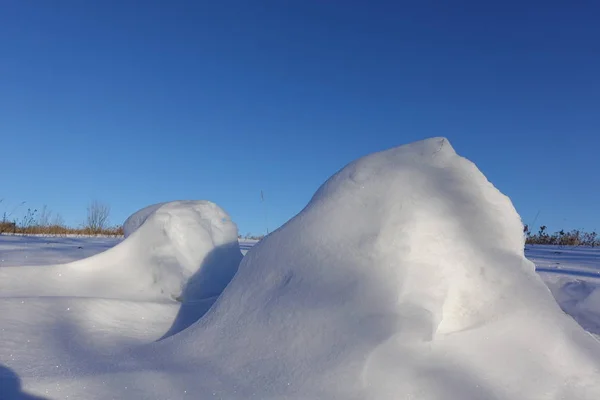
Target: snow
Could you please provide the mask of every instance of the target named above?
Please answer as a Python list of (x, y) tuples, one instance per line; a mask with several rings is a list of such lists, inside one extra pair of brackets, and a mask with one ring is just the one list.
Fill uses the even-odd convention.
[(145, 207), (136, 212), (127, 218), (123, 225), (124, 236), (127, 237), (137, 230), (146, 220), (151, 214), (167, 203), (168, 202), (162, 202)]
[(76, 237), (58, 236), (53, 237), (45, 236), (40, 236), (2, 235), (0, 245), (0, 267), (17, 266), (29, 265), (30, 266), (66, 263), (88, 257), (107, 250), (121, 242), (122, 238), (106, 237), (90, 237), (80, 236)]
[(67, 264), (47, 266), (42, 269), (34, 267), (24, 267), (0, 270), (0, 297), (19, 296), (24, 292), (33, 293), (37, 296), (53, 296), (59, 287), (61, 296), (142, 299), (154, 299), (164, 297), (175, 299), (185, 297), (191, 300), (218, 296), (235, 273), (242, 257), (237, 240), (237, 228), (228, 215), (214, 203), (203, 201), (179, 201), (166, 204), (155, 210), (138, 229), (130, 233), (126, 239), (110, 250), (86, 259)]
[[(250, 249), (242, 260), (235, 226), (221, 209), (209, 202), (169, 202), (131, 219), (126, 239), (104, 253), (65, 265), (0, 268), (0, 364), (4, 364), (4, 386), (14, 393), (24, 392), (46, 398), (127, 399), (423, 399), (597, 399), (600, 395), (600, 344), (561, 309), (525, 254), (522, 222), (508, 198), (500, 193), (472, 163), (456, 154), (447, 139), (434, 138), (367, 156), (351, 163), (325, 182), (302, 212)], [(590, 292), (579, 306), (580, 311), (597, 308), (599, 296)], [(214, 272), (197, 280), (209, 258)]]
[(526, 254), (537, 265), (537, 270), (546, 284), (552, 292), (556, 300), (563, 310), (570, 315), (586, 330), (600, 338), (600, 248), (544, 246), (528, 246)]
[(534, 261), (539, 270), (551, 272), (557, 270), (561, 273), (585, 273), (594, 277), (600, 273), (600, 267), (598, 264), (598, 259), (600, 248), (565, 246), (550, 246), (539, 245), (535, 246), (527, 246), (526, 251), (528, 257)]

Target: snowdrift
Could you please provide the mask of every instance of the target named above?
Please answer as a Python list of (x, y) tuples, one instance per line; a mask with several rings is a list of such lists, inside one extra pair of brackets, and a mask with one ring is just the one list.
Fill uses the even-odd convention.
[[(8, 350), (0, 344), (0, 360), (22, 377), (25, 389), (55, 398), (202, 399), (405, 399), (434, 400), (493, 399), (600, 399), (600, 344), (561, 310), (524, 255), (523, 224), (508, 198), (500, 193), (472, 163), (456, 154), (447, 139), (434, 138), (367, 156), (349, 164), (323, 184), (303, 211), (247, 252), (234, 276), (205, 315), (194, 324), (159, 341), (122, 349), (116, 355), (97, 357), (92, 362), (73, 361), (72, 354), (59, 359), (61, 372), (40, 360), (36, 367), (6, 357)], [(110, 258), (151, 265), (161, 278), (160, 290), (171, 297), (178, 293), (194, 254), (204, 254), (192, 244), (205, 242), (207, 227), (196, 218), (192, 228), (183, 223), (195, 215), (193, 204), (177, 203), (182, 230), (173, 235), (167, 218), (156, 217), (162, 222), (149, 224), (166, 205), (137, 220), (144, 221), (124, 242), (139, 240), (125, 251), (115, 248)], [(10, 292), (11, 286), (37, 285), (33, 274), (22, 284), (17, 269), (0, 274), (0, 296)], [(164, 226), (161, 242), (145, 238), (144, 227), (153, 226), (151, 238), (156, 238), (156, 227)], [(18, 326), (17, 318), (0, 314), (0, 326)], [(151, 279), (143, 284), (131, 282), (126, 286), (139, 288), (158, 290)], [(154, 248), (169, 236), (169, 257)], [(219, 291), (197, 289), (193, 291), (198, 299)], [(114, 276), (95, 288), (97, 293), (107, 289)], [(89, 259), (73, 267), (73, 274), (93, 261)], [(16, 339), (0, 331), (0, 342)], [(222, 242), (229, 243), (230, 234), (222, 235)], [(41, 360), (49, 350), (39, 348)], [(97, 257), (108, 262), (108, 252)]]
[(144, 208), (127, 219), (127, 238), (115, 247), (93, 257), (63, 265), (47, 267), (20, 267), (16, 269), (0, 270), (0, 297), (21, 295), (23, 291), (41, 296), (55, 296), (58, 292), (61, 296), (139, 299), (158, 299), (162, 298), (196, 300), (218, 296), (234, 275), (242, 258), (237, 239), (237, 227), (231, 220), (227, 213), (215, 204), (207, 201), (174, 201)]

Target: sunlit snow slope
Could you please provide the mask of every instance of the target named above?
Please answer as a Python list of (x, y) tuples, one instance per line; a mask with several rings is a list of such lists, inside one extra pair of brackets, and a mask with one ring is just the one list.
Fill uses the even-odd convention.
[[(146, 215), (140, 227), (115, 249), (79, 263), (71, 264), (62, 280), (37, 268), (0, 269), (0, 321), (0, 361), (23, 380), (24, 390), (51, 398), (206, 399), (507, 399), (600, 399), (600, 344), (562, 311), (525, 256), (522, 224), (509, 199), (492, 186), (473, 164), (455, 153), (447, 139), (435, 138), (360, 158), (333, 176), (320, 189), (302, 212), (251, 249), (241, 262), (238, 271), (207, 313), (195, 323), (182, 325), (156, 342), (132, 333), (157, 321), (145, 307), (158, 306), (145, 298), (178, 297), (191, 268), (196, 243), (204, 249), (207, 226), (196, 222), (175, 235), (168, 217), (155, 224), (147, 224), (166, 204)], [(86, 306), (89, 299), (68, 300), (75, 309), (45, 316), (35, 310), (49, 300), (36, 298), (40, 292), (60, 303), (65, 295), (82, 297), (84, 292), (96, 297), (136, 299), (128, 310), (111, 310), (110, 304)], [(110, 352), (91, 325), (99, 313), (110, 320), (113, 311), (121, 317), (112, 327), (101, 326), (110, 336), (115, 329), (137, 338)], [(127, 270), (130, 264), (142, 281), (119, 279), (124, 272), (103, 276), (99, 265), (115, 265), (114, 270)], [(45, 331), (61, 329), (66, 320), (76, 347)], [(233, 271), (233, 251), (216, 261), (214, 270)], [(201, 302), (219, 290), (192, 290), (199, 308), (207, 306)], [(147, 226), (149, 239), (119, 252)], [(92, 263), (98, 280), (81, 280), (81, 270)], [(185, 211), (195, 204), (178, 203), (180, 225), (189, 219)], [(165, 252), (155, 251), (166, 242), (173, 242)], [(53, 270), (63, 274), (64, 265)], [(212, 228), (219, 218), (210, 218)], [(190, 312), (181, 306), (179, 314)]]

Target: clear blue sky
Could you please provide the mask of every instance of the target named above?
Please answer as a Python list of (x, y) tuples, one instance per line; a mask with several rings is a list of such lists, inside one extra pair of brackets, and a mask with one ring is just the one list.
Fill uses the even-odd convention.
[(539, 210), (539, 220), (553, 229), (568, 228), (600, 229), (600, 170), (600, 3), (593, 1), (500, 1), (361, 1), (323, 0), (269, 1), (32, 1), (4, 0), (0, 14), (0, 196), (0, 213), (23, 201), (33, 208), (46, 204), (74, 226), (84, 220), (87, 202), (96, 198), (112, 205), (112, 221), (119, 224), (132, 212), (148, 204), (173, 199), (209, 199), (219, 204), (231, 214), (243, 233), (265, 231), (260, 189), (265, 191), (271, 230), (286, 221), (301, 209), (324, 180), (348, 162), (364, 154), (432, 136), (447, 136), (459, 153), (473, 160), (496, 186), (511, 197), (525, 222), (531, 222)]

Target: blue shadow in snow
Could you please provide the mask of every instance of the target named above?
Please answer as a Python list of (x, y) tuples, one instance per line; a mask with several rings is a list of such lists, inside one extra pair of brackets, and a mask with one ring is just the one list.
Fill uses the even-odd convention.
[(5, 400), (48, 400), (42, 397), (36, 396), (23, 392), (22, 387), (21, 380), (15, 372), (4, 366), (0, 365), (0, 399)]
[(237, 242), (216, 247), (206, 256), (200, 268), (189, 280), (181, 295), (181, 305), (177, 315), (170, 328), (159, 341), (176, 334), (187, 328), (202, 318), (211, 308), (225, 288), (233, 278), (243, 257)]

